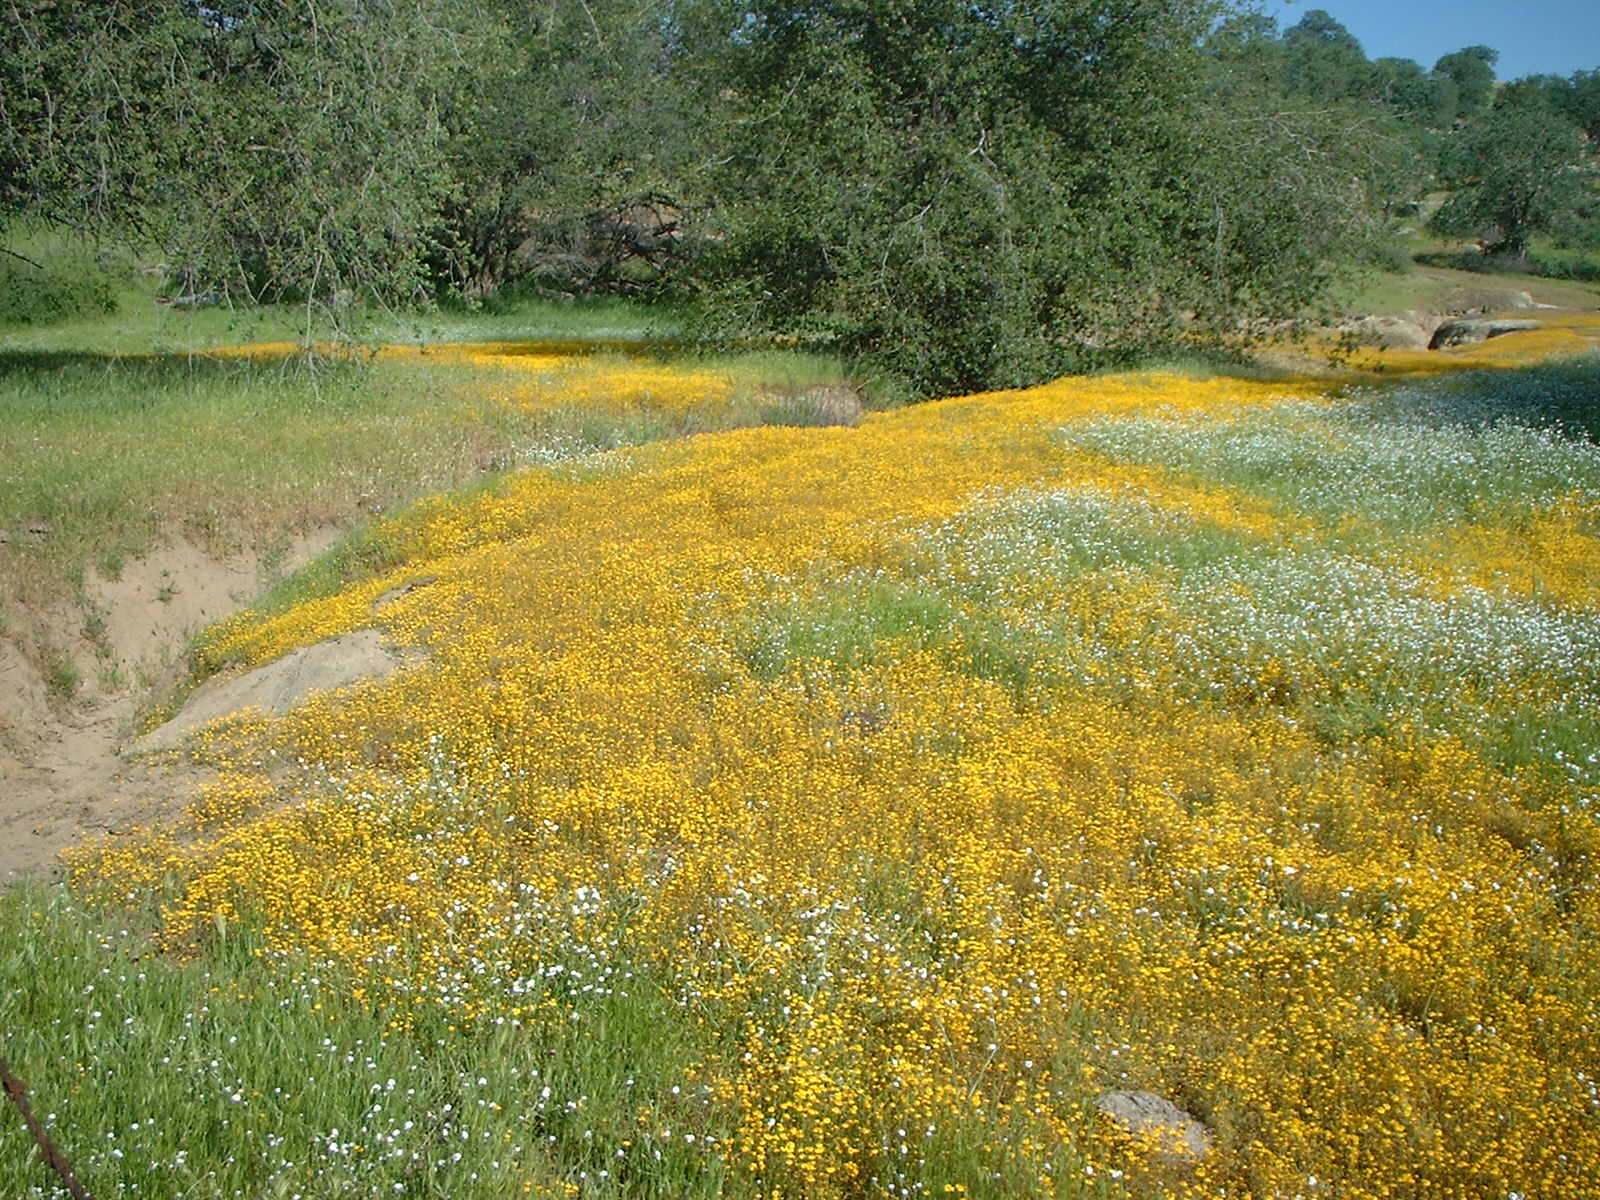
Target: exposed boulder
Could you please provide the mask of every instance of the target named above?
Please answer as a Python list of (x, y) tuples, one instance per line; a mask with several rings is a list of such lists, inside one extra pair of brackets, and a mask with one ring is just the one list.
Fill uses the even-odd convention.
[(38, 519), (31, 519), (14, 528), (0, 529), (0, 544), (38, 544), (48, 540), (55, 530), (49, 522)]
[(1411, 311), (1391, 316), (1365, 316), (1349, 321), (1340, 328), (1351, 334), (1362, 344), (1389, 349), (1424, 349), (1428, 347), (1432, 333), (1439, 320), (1436, 314)]
[(1543, 322), (1531, 319), (1497, 319), (1466, 318), (1447, 321), (1438, 327), (1429, 343), (1428, 349), (1439, 349), (1466, 344), (1479, 343), (1505, 334), (1541, 328)]
[(386, 677), (406, 663), (406, 656), (391, 648), (381, 633), (369, 629), (346, 634), (295, 651), (275, 661), (241, 675), (209, 682), (195, 691), (175, 717), (124, 748), (125, 756), (176, 748), (191, 732), (212, 721), (249, 710), (264, 711), (273, 715), (282, 715), (316, 692), (338, 689)]
[(1538, 306), (1530, 293), (1524, 290), (1506, 289), (1488, 289), (1480, 291), (1463, 292), (1452, 297), (1449, 304), (1450, 311), (1460, 313), (1486, 313), (1534, 309)]
[(1203, 1157), (1212, 1147), (1212, 1138), (1208, 1129), (1200, 1122), (1168, 1100), (1147, 1091), (1114, 1090), (1103, 1093), (1094, 1100), (1096, 1108), (1131, 1135), (1154, 1146), (1162, 1157), (1179, 1163)]

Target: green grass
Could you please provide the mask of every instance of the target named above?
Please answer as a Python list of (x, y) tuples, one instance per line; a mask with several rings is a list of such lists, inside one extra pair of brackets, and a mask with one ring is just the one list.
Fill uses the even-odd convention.
[(310, 372), (298, 366), (176, 357), (120, 358), (89, 354), (0, 352), (0, 460), (9, 465), (0, 482), (0, 528), (43, 527), (45, 536), (5, 547), (15, 585), (35, 583), (52, 593), (89, 563), (111, 568), (163, 537), (182, 535), (220, 551), (240, 543), (264, 544), (283, 531), (351, 517), (472, 476), (526, 431), (527, 422), (465, 388), (441, 388), (439, 379), (385, 365)]
[[(497, 1200), (526, 1194), (559, 1195), (565, 1183), (587, 1196), (715, 1196), (726, 1190), (720, 1162), (700, 1148), (721, 1132), (718, 1112), (686, 1083), (688, 1052), (658, 987), (647, 977), (620, 970), (605, 1000), (585, 1005), (583, 1020), (465, 1030), (427, 1018), (399, 1029), (394, 1014), (360, 1003), (336, 975), (305, 961), (268, 955), (246, 933), (221, 921), (204, 960), (188, 966), (156, 953), (139, 930), (109, 921), (62, 889), (28, 884), (0, 890), (0, 1051), (31, 1092), (31, 1104), (94, 1196), (249, 1197), (407, 1196)], [(0, 1107), (0, 1196), (61, 1195), (14, 1108)], [(658, 1113), (670, 1138), (615, 1116), (646, 1105)]]
[(175, 308), (163, 302), (165, 282), (161, 263), (148, 255), (142, 258), (123, 248), (99, 244), (50, 231), (12, 229), (0, 244), (13, 253), (0, 255), (0, 286), (59, 289), (69, 294), (95, 297), (100, 303), (53, 306), (21, 302), (0, 303), (0, 351), (71, 352), (102, 354), (180, 353), (247, 341), (292, 339), (303, 326), (304, 310), (276, 307), (245, 309), (219, 306), (199, 309)]
[(1335, 300), (1344, 311), (1362, 314), (1394, 314), (1413, 309), (1435, 308), (1443, 300), (1446, 286), (1433, 276), (1416, 270), (1402, 272), (1374, 272), (1342, 290)]
[(742, 662), (759, 678), (771, 680), (798, 666), (846, 674), (887, 663), (909, 651), (932, 653), (953, 670), (1002, 685), (1023, 706), (1037, 689), (1091, 681), (1098, 669), (1086, 661), (1099, 631), (1042, 612), (1033, 614), (1035, 589), (1041, 580), (1069, 580), (1084, 588), (1114, 591), (1129, 571), (1188, 572), (1262, 548), (1247, 538), (1191, 521), (1177, 521), (1136, 500), (1120, 500), (1087, 488), (1056, 492), (1023, 492), (979, 503), (940, 526), (918, 532), (901, 545), (891, 567), (869, 573), (817, 571), (817, 577), (779, 588), (732, 635)]
[[(0, 255), (0, 350), (113, 354), (183, 354), (243, 342), (303, 340), (308, 328), (308, 310), (300, 305), (173, 307), (160, 262), (46, 231), (14, 230), (0, 243), (13, 253)], [(675, 309), (614, 298), (560, 300), (523, 296), (469, 307), (455, 302), (419, 311), (368, 309), (312, 311), (314, 337), (372, 345), (464, 341), (555, 341), (605, 344), (676, 340), (684, 329), (683, 315)]]
[(561, 300), (526, 297), (488, 304), (476, 310), (448, 304), (433, 311), (409, 315), (391, 313), (375, 318), (364, 334), (372, 340), (414, 344), (459, 341), (562, 341), (617, 343), (676, 340), (684, 333), (684, 315), (674, 308), (609, 297)]
[[(842, 367), (834, 360), (779, 351), (685, 357), (690, 364), (725, 371), (735, 378), (735, 402), (696, 422), (575, 405), (531, 413), (502, 401), (516, 381), (494, 368), (384, 360), (365, 362), (223, 359), (180, 353), (128, 355), (95, 350), (17, 348), (9, 333), (0, 336), (0, 530), (48, 530), (0, 546), (6, 579), (0, 593), (34, 605), (58, 598), (89, 563), (110, 574), (162, 538), (182, 536), (220, 552), (240, 546), (266, 546), (286, 533), (330, 524), (357, 525), (419, 496), (526, 465), (548, 464), (605, 449), (737, 425), (802, 422), (801, 404), (782, 401), (817, 385), (848, 386)], [(548, 335), (581, 331), (552, 320), (536, 327)], [(644, 329), (651, 314), (634, 312), (635, 329)], [(103, 332), (116, 318), (103, 318), (91, 328)], [(51, 327), (64, 340), (74, 324)], [(90, 345), (118, 340), (84, 335)], [(536, 328), (527, 311), (522, 333)], [(614, 305), (593, 310), (622, 316)]]
[(701, 352), (688, 360), (707, 370), (727, 373), (750, 388), (769, 388), (775, 390), (795, 390), (848, 382), (839, 358), (800, 351), (771, 348)]
[[(689, 1026), (671, 1000), (669, 980), (619, 959), (546, 961), (543, 982), (525, 994), (531, 1018), (464, 1024), (425, 1003), (413, 1014), (366, 1004), (329, 965), (267, 951), (245, 926), (219, 919), (200, 958), (188, 963), (158, 952), (140, 923), (153, 916), (159, 897), (140, 893), (103, 909), (62, 887), (24, 883), (0, 891), (0, 1052), (28, 1089), (31, 1105), (83, 1184), (97, 1197), (306, 1198), (402, 1196), (451, 1200), (504, 1200), (525, 1195), (671, 1199), (754, 1196), (755, 1182), (723, 1156), (736, 1113), (695, 1078), (705, 1038), (738, 1047), (744, 1017), (721, 1030)], [(956, 1122), (928, 1131), (926, 1162), (907, 1180), (921, 1194), (944, 1194), (953, 1179), (971, 1195), (1001, 1199), (1032, 1183), (985, 1142), (981, 1124)], [(0, 1108), (0, 1195), (65, 1198), (18, 1115)], [(1064, 1179), (1082, 1179), (1083, 1165), (1064, 1146), (1057, 1155)], [(1075, 1041), (1068, 1039), (1059, 1066), (1076, 1070)], [(1104, 1190), (1082, 1185), (1069, 1194), (1095, 1196)]]
[[(0, 346), (27, 351), (84, 351), (106, 354), (182, 354), (249, 342), (301, 341), (307, 329), (305, 309), (294, 306), (171, 308), (158, 302), (159, 290), (154, 280), (126, 276), (114, 282), (110, 291), (116, 302), (115, 319), (108, 321), (103, 313), (87, 313), (44, 324), (0, 321)], [(362, 311), (338, 314), (339, 326), (315, 325), (314, 337), (370, 345), (474, 341), (533, 341), (590, 342), (599, 345), (674, 339), (682, 329), (676, 313), (618, 300), (544, 301), (530, 299), (494, 311), (476, 312), (447, 307), (421, 312)]]
[(1339, 308), (1351, 314), (1395, 315), (1410, 310), (1442, 311), (1475, 294), (1512, 290), (1528, 291), (1536, 302), (1590, 311), (1600, 306), (1600, 287), (1593, 283), (1551, 278), (1526, 273), (1471, 271), (1443, 265), (1417, 265), (1403, 273), (1373, 272), (1346, 286), (1333, 297)]
[(80, 671), (71, 661), (63, 658), (53, 660), (46, 675), (46, 684), (52, 696), (60, 700), (70, 699), (75, 693), (81, 681)]
[(1226, 378), (1265, 381), (1289, 381), (1300, 377), (1296, 371), (1279, 364), (1254, 358), (1238, 351), (1223, 347), (1208, 348), (1199, 347), (1179, 352), (1165, 352), (1152, 354), (1132, 366), (1109, 367), (1093, 373), (1097, 375), (1114, 375), (1132, 372), (1143, 374), (1174, 374), (1198, 381)]

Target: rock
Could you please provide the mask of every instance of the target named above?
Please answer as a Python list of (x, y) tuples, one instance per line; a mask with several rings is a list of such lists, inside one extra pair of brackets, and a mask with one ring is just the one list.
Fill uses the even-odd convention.
[(1426, 349), (1429, 345), (1430, 337), (1438, 319), (1430, 315), (1408, 312), (1397, 316), (1365, 316), (1345, 323), (1341, 328), (1344, 332), (1352, 333), (1363, 344), (1389, 349)]
[(424, 576), (399, 585), (386, 591), (374, 601), (372, 607), (375, 612), (379, 612), (413, 592), (427, 587), (437, 582), (437, 576)]
[(238, 676), (209, 682), (194, 692), (175, 717), (124, 748), (124, 756), (174, 749), (192, 732), (213, 720), (254, 709), (281, 716), (315, 692), (337, 689), (388, 676), (406, 663), (406, 657), (392, 650), (381, 633), (370, 629), (339, 636), (295, 651), (271, 663)]
[(1542, 328), (1543, 322), (1531, 319), (1457, 319), (1444, 322), (1434, 333), (1429, 343), (1428, 349), (1440, 349), (1459, 345), (1477, 343), (1509, 333)]
[(49, 522), (37, 519), (26, 520), (21, 526), (8, 529), (0, 529), (0, 544), (39, 544), (47, 540), (54, 533), (54, 528)]
[(1160, 1156), (1178, 1162), (1202, 1158), (1211, 1148), (1212, 1138), (1205, 1126), (1169, 1101), (1150, 1092), (1116, 1090), (1103, 1093), (1095, 1099), (1095, 1107), (1134, 1137), (1154, 1144)]
[(1484, 313), (1532, 309), (1538, 307), (1531, 294), (1524, 290), (1489, 290), (1461, 293), (1453, 296), (1449, 304), (1450, 311), (1460, 313)]

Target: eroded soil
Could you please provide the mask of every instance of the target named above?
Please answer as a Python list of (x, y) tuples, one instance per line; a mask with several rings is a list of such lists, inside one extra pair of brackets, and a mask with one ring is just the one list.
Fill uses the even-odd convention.
[(188, 640), (203, 627), (249, 604), (276, 575), (296, 569), (328, 547), (342, 531), (328, 526), (292, 540), (286, 553), (269, 558), (250, 550), (219, 558), (188, 541), (173, 542), (125, 564), (115, 580), (89, 571), (80, 601), (50, 611), (16, 614), (0, 638), (0, 884), (27, 874), (54, 873), (59, 852), (84, 837), (161, 819), (178, 813), (205, 777), (199, 769), (124, 757), (120, 753), (184, 674)]

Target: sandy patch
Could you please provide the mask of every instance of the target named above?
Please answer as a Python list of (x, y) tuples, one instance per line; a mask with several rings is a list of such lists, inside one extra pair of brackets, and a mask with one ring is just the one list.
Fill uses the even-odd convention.
[(130, 744), (123, 754), (129, 756), (178, 748), (190, 733), (217, 719), (252, 710), (281, 716), (313, 694), (386, 677), (405, 663), (406, 656), (390, 647), (381, 632), (369, 629), (342, 635), (294, 651), (270, 663), (240, 675), (210, 680), (191, 695), (176, 716)]
[[(126, 563), (115, 580), (91, 571), (85, 579), (83, 603), (56, 611), (15, 613), (0, 640), (0, 882), (53, 869), (57, 853), (85, 836), (177, 815), (206, 776), (200, 772), (121, 759), (118, 752), (144, 712), (165, 697), (183, 673), (188, 640), (207, 625), (247, 605), (274, 577), (303, 565), (333, 543), (342, 531), (330, 525), (293, 540), (284, 553), (267, 557), (253, 551), (217, 558), (196, 544), (176, 541)], [(77, 679), (69, 697), (49, 673), (69, 670)], [(55, 662), (43, 660), (39, 647), (54, 647)]]

